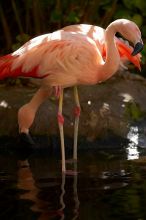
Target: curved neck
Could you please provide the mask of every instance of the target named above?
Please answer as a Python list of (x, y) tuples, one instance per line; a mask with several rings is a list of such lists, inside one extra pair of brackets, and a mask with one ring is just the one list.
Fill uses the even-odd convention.
[(118, 51), (116, 45), (114, 38), (115, 38), (116, 28), (114, 24), (115, 23), (111, 23), (107, 28), (105, 31), (105, 37), (106, 55), (106, 59), (102, 66), (101, 72), (102, 71), (101, 77), (101, 81), (103, 81), (109, 78), (118, 70), (120, 62), (120, 56)]

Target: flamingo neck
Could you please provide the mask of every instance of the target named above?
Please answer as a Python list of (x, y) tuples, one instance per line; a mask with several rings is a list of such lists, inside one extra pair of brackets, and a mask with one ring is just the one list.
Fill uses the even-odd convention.
[(117, 71), (119, 67), (120, 61), (120, 56), (114, 40), (117, 27), (116, 26), (113, 21), (108, 27), (107, 27), (105, 31), (106, 53), (106, 59), (102, 66), (102, 68), (101, 73), (102, 71), (101, 77), (101, 81), (104, 81), (111, 77)]

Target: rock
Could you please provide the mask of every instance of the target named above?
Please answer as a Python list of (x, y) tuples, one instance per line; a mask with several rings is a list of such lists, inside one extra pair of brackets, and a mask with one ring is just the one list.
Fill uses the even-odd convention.
[[(124, 73), (117, 74), (108, 81), (92, 86), (80, 86), (79, 91), (81, 107), (81, 113), (79, 129), (79, 136), (86, 137), (87, 140), (92, 141), (98, 138), (106, 138), (110, 134), (116, 135), (125, 138), (129, 129), (129, 124), (134, 121), (144, 117), (146, 112), (146, 104), (145, 100), (146, 94), (146, 79), (138, 75), (124, 72)], [(0, 136), (15, 136), (18, 134), (17, 115), (18, 109), (24, 104), (29, 101), (39, 86), (36, 83), (35, 87), (16, 86), (10, 87), (3, 85), (0, 86), (0, 116), (1, 120), (0, 127)], [(57, 98), (52, 96), (52, 97), (41, 105), (38, 111), (33, 125), (30, 132), (34, 135), (45, 135), (49, 136), (54, 135), (58, 135), (57, 114), (58, 102)], [(73, 90), (70, 88), (65, 90), (63, 113), (65, 118), (64, 131), (66, 136), (73, 137), (73, 131), (74, 117), (73, 113), (74, 105)]]

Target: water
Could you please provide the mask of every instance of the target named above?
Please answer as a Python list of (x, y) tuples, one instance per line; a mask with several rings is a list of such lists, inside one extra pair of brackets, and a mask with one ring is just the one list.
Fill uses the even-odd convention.
[[(76, 220), (115, 220), (119, 219), (123, 220), (127, 219), (136, 220), (146, 219), (146, 211), (145, 207), (146, 199), (146, 170), (145, 149), (135, 149), (137, 143), (133, 142), (123, 147), (117, 147), (115, 151), (111, 147), (107, 148), (101, 147), (99, 151), (94, 148), (79, 151), (78, 157), (79, 159), (77, 163), (67, 163), (67, 168), (77, 171), (77, 175), (62, 175), (61, 168), (60, 153), (52, 152), (45, 150), (24, 154), (24, 152), (14, 150), (10, 148), (1, 150), (0, 155), (0, 219), (5, 220), (27, 220)], [(134, 155), (139, 159), (135, 162), (129, 157)], [(70, 151), (66, 157), (70, 158)], [(132, 129), (134, 134), (136, 130), (132, 128)], [(132, 148), (132, 154), (129, 149)]]

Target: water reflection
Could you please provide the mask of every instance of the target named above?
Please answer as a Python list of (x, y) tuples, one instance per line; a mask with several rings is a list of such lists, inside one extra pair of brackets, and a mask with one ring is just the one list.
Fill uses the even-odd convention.
[(139, 159), (139, 152), (137, 146), (133, 146), (132, 144), (129, 144), (129, 148), (128, 146), (126, 150), (127, 150), (127, 158), (128, 160), (132, 160)]
[(139, 159), (138, 143), (139, 141), (139, 134), (138, 127), (136, 126), (131, 126), (129, 131), (127, 137), (129, 140), (130, 141), (127, 148), (126, 147), (127, 155), (127, 159), (130, 160)]
[(31, 206), (31, 210), (35, 212), (40, 212), (41, 214), (39, 218), (39, 220), (43, 220), (48, 219), (48, 216), (50, 216), (50, 213), (47, 214), (46, 212), (47, 208), (46, 210), (48, 204), (44, 201), (39, 199), (38, 196), (38, 195), (40, 191), (36, 186), (30, 166), (28, 160), (24, 160), (24, 161), (19, 160), (18, 163), (18, 180), (17, 185), (18, 189), (23, 190), (24, 190), (24, 193), (20, 194), (20, 199), (25, 200), (29, 200), (33, 202), (33, 205)]
[[(80, 203), (78, 198), (77, 183), (78, 177), (77, 168), (77, 164), (78, 163), (74, 162), (74, 168), (73, 170), (75, 174), (71, 177), (73, 177), (73, 195), (74, 203), (73, 218), (70, 219), (74, 220), (77, 219), (77, 218), (79, 214), (79, 207)], [(64, 197), (66, 192), (65, 190), (65, 186), (67, 175), (63, 173), (62, 174), (62, 179), (61, 190), (60, 201), (61, 207), (60, 211), (62, 212), (62, 216), (60, 220), (64, 220), (65, 218), (64, 209), (65, 211), (66, 206), (64, 201)]]
[[(61, 192), (59, 197), (58, 198), (58, 203), (61, 205), (58, 205), (62, 207), (55, 210), (52, 210), (52, 204), (50, 208), (50, 201), (45, 200), (44, 198), (42, 199), (41, 200), (40, 195), (42, 191), (37, 185), (35, 180), (28, 159), (24, 160), (19, 160), (18, 163), (18, 177), (17, 188), (24, 191), (20, 194), (19, 198), (22, 200), (29, 200), (33, 202), (33, 205), (29, 208), (34, 212), (40, 213), (39, 214), (38, 220), (49, 220), (47, 219), (58, 217), (57, 219), (64, 220), (65, 218), (65, 209), (68, 209), (67, 205), (65, 201), (65, 196), (66, 192), (65, 189), (66, 179), (71, 179), (73, 182), (73, 197), (69, 199), (74, 201), (73, 215), (70, 219), (74, 220), (78, 218), (79, 208), (80, 203), (78, 198), (77, 185), (78, 176), (77, 169), (77, 163), (73, 163), (73, 170), (76, 175), (69, 176), (63, 173), (61, 177)], [(49, 181), (48, 183), (48, 187), (50, 187)]]
[(127, 137), (131, 142), (132, 143), (136, 145), (138, 145), (139, 137), (139, 133), (138, 126), (131, 126), (127, 135)]
[[(67, 164), (73, 170), (78, 174), (75, 176), (61, 174), (59, 169), (60, 165), (56, 155), (50, 156), (43, 152), (41, 155), (40, 153), (31, 155), (28, 159), (17, 157), (5, 157), (0, 154), (0, 194), (1, 198), (0, 207), (0, 219), (18, 219), (57, 220), (75, 220), (79, 219), (83, 220), (96, 219), (127, 219), (127, 212), (132, 219), (140, 219), (137, 213), (141, 211), (142, 203), (137, 205), (137, 211), (135, 211), (135, 202), (143, 201), (139, 190), (143, 187), (143, 192), (146, 192), (145, 185), (146, 176), (145, 171), (145, 166), (142, 174), (138, 173), (140, 169), (135, 169), (131, 163), (125, 163), (125, 155), (123, 151), (123, 156), (119, 150), (116, 155), (114, 151), (94, 151), (92, 150), (84, 152), (79, 152), (78, 168), (76, 164)], [(131, 215), (131, 211), (136, 214), (136, 218)], [(10, 181), (12, 176), (15, 181)], [(132, 173), (136, 171), (136, 175)], [(77, 173), (77, 168), (79, 172)], [(138, 178), (133, 180), (133, 178)], [(122, 212), (122, 217), (120, 217)]]

